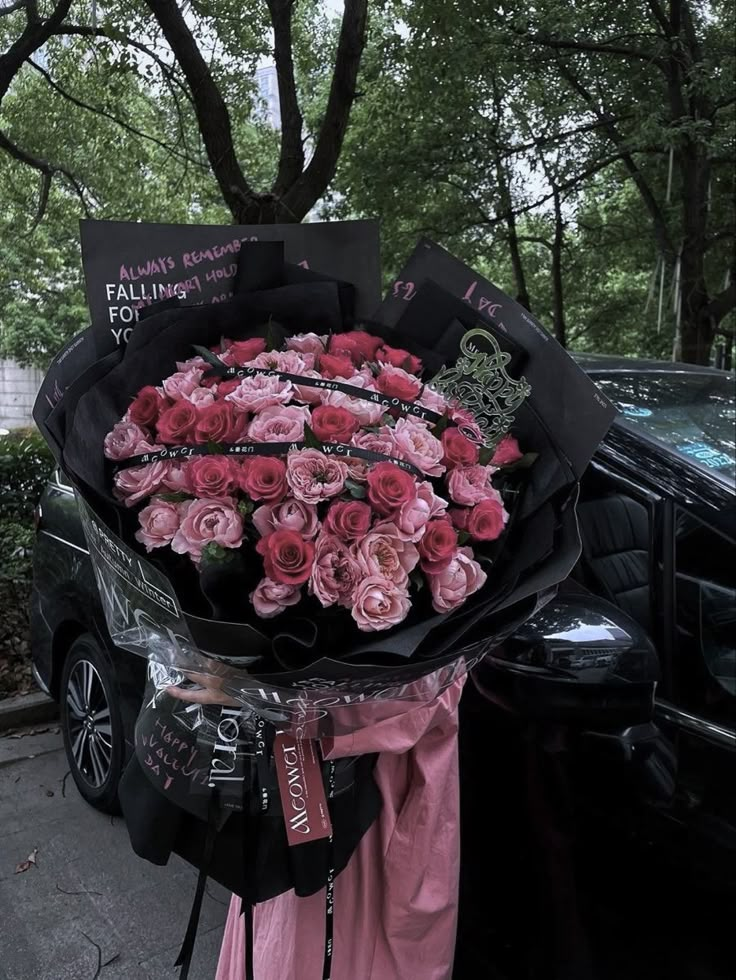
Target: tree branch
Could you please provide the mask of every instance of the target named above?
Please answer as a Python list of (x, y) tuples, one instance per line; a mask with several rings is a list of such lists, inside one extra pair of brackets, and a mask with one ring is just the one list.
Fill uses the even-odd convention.
[(0, 6), (0, 17), (6, 16), (27, 6), (29, 1), (30, 0), (15, 0), (17, 1), (5, 6)]
[(24, 150), (8, 138), (4, 133), (0, 130), (0, 147), (15, 159), (37, 170), (42, 174), (50, 178), (57, 174), (63, 175), (72, 186), (80, 199), (87, 217), (91, 216), (86, 201), (81, 184), (71, 171), (60, 165), (51, 163), (41, 158), (36, 157)]
[(210, 163), (224, 199), (236, 222), (241, 221), (247, 208), (257, 202), (257, 196), (248, 184), (238, 161), (233, 144), (232, 128), (228, 110), (221, 93), (203, 57), (179, 7), (176, 0), (145, 0), (159, 25), (187, 81), (191, 94), (199, 127)]
[(57, 32), (70, 8), (72, 0), (59, 0), (48, 19), (44, 21), (39, 18), (35, 3), (27, 2), (26, 7), (26, 26), (5, 54), (0, 56), (0, 103), (6, 94), (15, 76), (21, 69), (24, 63)]
[(356, 95), (355, 85), (365, 43), (368, 0), (345, 0), (344, 9), (329, 97), (313, 156), (305, 171), (281, 200), (286, 212), (300, 221), (320, 197), (334, 176), (348, 123), (351, 108)]
[(80, 108), (93, 113), (109, 120), (131, 134), (154, 143), (162, 148), (173, 156), (194, 164), (199, 167), (206, 169), (206, 165), (202, 162), (189, 157), (156, 137), (142, 131), (104, 109), (93, 106), (79, 99), (65, 90), (57, 83), (53, 79), (47, 71), (31, 59), (27, 62), (44, 78), (51, 88), (68, 101)]
[(294, 7), (294, 0), (267, 0), (274, 33), (274, 53), (278, 83), (281, 123), (281, 148), (278, 172), (272, 192), (278, 197), (283, 196), (302, 174), (304, 169), (304, 151), (302, 139), (303, 120), (297, 97), (292, 52), (292, 15)]
[(532, 34), (521, 28), (512, 28), (515, 34), (525, 41), (557, 51), (567, 50), (610, 55), (654, 63), (661, 67), (661, 60), (652, 52), (641, 49), (611, 44), (604, 42), (568, 40), (545, 34)]
[(732, 277), (731, 281), (727, 287), (713, 297), (706, 307), (705, 314), (713, 320), (716, 325), (732, 310), (736, 307), (736, 278)]

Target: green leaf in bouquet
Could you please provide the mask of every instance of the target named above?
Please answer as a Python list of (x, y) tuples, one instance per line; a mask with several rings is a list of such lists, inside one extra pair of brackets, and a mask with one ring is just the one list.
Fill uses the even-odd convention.
[(470, 541), (470, 534), (465, 530), (461, 530), (458, 534), (458, 545), (463, 546)]
[(481, 447), (479, 454), (479, 463), (484, 466), (490, 464), (492, 460), (493, 456), (495, 452), (495, 448)]
[(194, 344), (196, 345), (192, 345), (195, 352), (211, 366), (220, 370), (225, 370), (226, 366), (219, 357), (207, 348), (203, 346)]
[(375, 362), (367, 362), (367, 366), (368, 366), (373, 376), (376, 377), (381, 373), (381, 367)]
[(442, 432), (448, 427), (450, 420), (448, 414), (443, 414), (439, 420), (435, 425), (432, 430), (433, 435), (437, 438), (441, 437)]
[(201, 566), (215, 564), (221, 565), (236, 560), (238, 556), (233, 549), (226, 549), (214, 542), (210, 541), (205, 546), (202, 551), (201, 560)]
[(345, 480), (345, 486), (348, 490), (353, 498), (358, 499), (362, 499), (366, 497), (366, 488), (361, 484), (349, 478)]
[(502, 465), (499, 469), (506, 473), (512, 472), (519, 470), (529, 469), (534, 464), (537, 459), (539, 454), (534, 452), (530, 452), (525, 454), (519, 459), (512, 463)]
[(216, 455), (220, 455), (224, 453), (224, 451), (222, 447), (219, 443), (209, 440), (206, 445), (209, 454)]
[(181, 503), (191, 499), (191, 496), (183, 492), (171, 492), (169, 493), (157, 494), (158, 498), (166, 502), (175, 503)]
[(281, 344), (280, 340), (277, 335), (273, 318), (269, 316), (265, 337), (266, 351), (271, 352), (277, 350)]
[(419, 567), (412, 570), (409, 576), (411, 584), (416, 591), (421, 591), (425, 585), (425, 579)]
[(305, 447), (309, 449), (315, 449), (322, 450), (322, 442), (317, 437), (309, 425), (305, 423), (304, 428), (304, 439)]
[(252, 500), (246, 499), (242, 499), (239, 503), (237, 508), (239, 512), (243, 517), (247, 517), (254, 511), (255, 505)]

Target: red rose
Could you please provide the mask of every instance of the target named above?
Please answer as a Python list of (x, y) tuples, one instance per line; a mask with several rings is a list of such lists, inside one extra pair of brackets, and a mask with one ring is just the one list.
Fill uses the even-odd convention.
[(313, 410), (311, 418), (311, 427), (318, 439), (326, 442), (330, 441), (347, 443), (359, 427), (359, 423), (355, 415), (343, 408), (326, 405), (322, 405)]
[(329, 347), (329, 353), (345, 355), (355, 364), (360, 365), (364, 360), (373, 361), (377, 350), (382, 345), (382, 340), (363, 331), (354, 331), (346, 333), (336, 334), (330, 338)]
[(391, 514), (404, 504), (414, 499), (416, 495), (416, 487), (414, 478), (407, 472), (392, 463), (387, 462), (377, 464), (369, 473), (367, 479), (369, 501), (376, 511), (383, 515)]
[(337, 377), (350, 378), (354, 372), (354, 366), (349, 357), (341, 355), (329, 354), (326, 353), (319, 356), (319, 372), (326, 378), (331, 380)]
[(197, 457), (188, 466), (188, 475), (193, 493), (202, 498), (213, 498), (225, 496), (229, 496), (237, 482), (238, 473), (234, 463), (227, 457), (221, 455)]
[(169, 400), (165, 398), (152, 386), (146, 386), (140, 390), (129, 408), (129, 415), (131, 420), (140, 426), (152, 426), (157, 420), (160, 414), (170, 405)]
[(506, 434), (496, 448), (491, 463), (495, 466), (501, 466), (510, 464), (515, 462), (522, 458), (522, 454), (517, 441), (512, 435)]
[(471, 441), (456, 428), (447, 428), (442, 432), (441, 437), (444, 453), (442, 462), (450, 469), (456, 466), (466, 466), (475, 465), (479, 460), (479, 447)]
[(392, 398), (398, 398), (405, 401), (414, 401), (422, 389), (422, 383), (402, 369), (388, 365), (383, 368), (376, 379), (376, 386), (379, 391)]
[(429, 522), (423, 535), (418, 545), (422, 570), (428, 574), (434, 574), (440, 572), (450, 564), (455, 554), (458, 544), (457, 534), (450, 522), (444, 519), (437, 519)]
[(298, 532), (286, 530), (280, 530), (259, 539), (255, 550), (264, 557), (264, 565), (267, 577), (280, 584), (298, 585), (306, 582), (310, 575), (314, 558), (314, 546), (311, 542), (305, 541)]
[(245, 415), (236, 411), (232, 403), (225, 401), (217, 401), (200, 409), (194, 433), (195, 441), (200, 443), (215, 442), (234, 442), (244, 434), (246, 419)]
[(286, 465), (282, 460), (276, 457), (253, 457), (245, 462), (240, 471), (240, 485), (244, 492), (253, 500), (260, 500), (270, 503), (275, 503), (281, 501), (287, 492), (286, 471)]
[(234, 378), (221, 381), (218, 385), (217, 392), (217, 397), (222, 398), (231, 393), (240, 386), (242, 379), (238, 378)]
[(471, 509), (467, 524), (467, 530), (472, 538), (479, 541), (492, 541), (498, 538), (503, 531), (506, 516), (501, 500), (485, 499)]
[(256, 337), (248, 340), (233, 343), (230, 349), (230, 355), (237, 365), (242, 366), (247, 362), (253, 360), (266, 349), (266, 343), (264, 339)]
[(371, 520), (371, 508), (367, 503), (357, 501), (338, 501), (331, 504), (324, 521), (324, 529), (328, 532), (335, 535), (343, 541), (355, 540), (364, 536), (369, 531)]
[(422, 369), (422, 363), (419, 358), (402, 349), (397, 349), (385, 344), (376, 351), (376, 360), (380, 363), (389, 364), (395, 367), (399, 367), (412, 374), (418, 374)]
[(157, 436), (163, 443), (176, 444), (189, 441), (192, 437), (199, 418), (198, 413), (193, 404), (185, 399), (181, 399), (162, 413), (156, 424)]
[(467, 529), (468, 521), (470, 514), (469, 508), (464, 507), (460, 508), (452, 508), (448, 511), (448, 515), (452, 522), (453, 526), (457, 529), (462, 531)]

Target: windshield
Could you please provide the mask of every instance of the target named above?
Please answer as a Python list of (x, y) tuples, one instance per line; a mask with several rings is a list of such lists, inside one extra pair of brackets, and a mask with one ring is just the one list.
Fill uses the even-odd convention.
[(736, 391), (733, 375), (706, 374), (672, 371), (630, 372), (592, 373), (593, 380), (601, 387), (622, 414), (625, 424), (658, 440), (699, 465), (732, 481), (736, 480)]

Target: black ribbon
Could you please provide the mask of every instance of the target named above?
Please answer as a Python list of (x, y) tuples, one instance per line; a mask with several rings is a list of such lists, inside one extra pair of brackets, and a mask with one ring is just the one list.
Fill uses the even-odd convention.
[(187, 980), (189, 974), (209, 869), (211, 865), (217, 834), (220, 828), (219, 823), (221, 817), (218, 793), (214, 791), (209, 802), (207, 829), (196, 889), (185, 936), (178, 956), (174, 965), (181, 968), (179, 980)]
[(316, 445), (309, 445), (303, 442), (243, 443), (227, 443), (175, 446), (130, 457), (115, 464), (116, 471), (139, 466), (151, 465), (161, 461), (173, 461), (206, 455), (251, 456), (283, 456), (289, 452), (312, 448), (319, 449), (324, 455), (344, 459), (359, 459), (371, 462), (390, 462), (421, 480), (424, 476), (421, 470), (405, 460), (382, 453), (343, 443), (320, 443)]
[(380, 405), (388, 411), (397, 411), (404, 416), (410, 415), (433, 424), (438, 423), (442, 416), (436, 412), (410, 401), (387, 395), (381, 392), (372, 391), (344, 382), (322, 378), (315, 378), (283, 372), (276, 369), (253, 367), (227, 367), (222, 364), (222, 368), (214, 366), (207, 376), (218, 376), (225, 379), (244, 378), (260, 375), (274, 377), (300, 386), (337, 391), (352, 397)]

